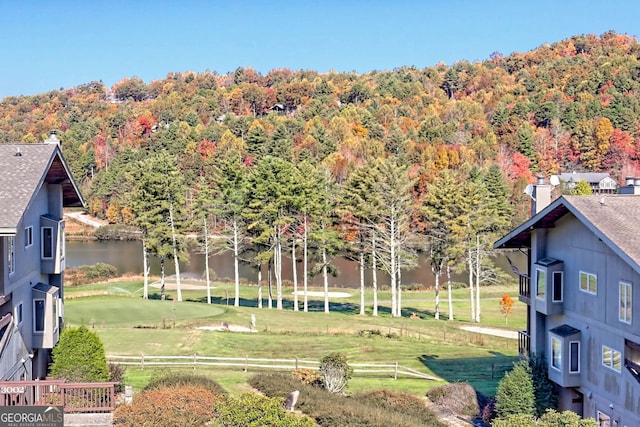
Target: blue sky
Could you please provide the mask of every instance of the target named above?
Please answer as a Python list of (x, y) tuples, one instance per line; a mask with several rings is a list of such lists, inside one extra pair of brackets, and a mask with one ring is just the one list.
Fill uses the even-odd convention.
[(460, 60), (485, 60), (495, 51), (505, 54), (523, 52), (579, 34), (601, 34), (610, 30), (635, 36), (640, 35), (640, 2), (634, 0), (606, 1), (584, 0), (486, 0), (306, 1), (264, 0), (258, 1), (152, 0), (46, 0), (0, 0), (0, 98), (11, 95), (29, 95), (100, 80), (110, 86), (126, 77), (138, 76), (147, 82), (165, 77), (169, 72), (202, 71), (209, 70), (224, 74), (240, 67), (251, 67), (264, 74), (274, 68), (311, 69), (319, 72), (388, 70), (405, 65), (423, 68), (443, 62), (449, 65)]

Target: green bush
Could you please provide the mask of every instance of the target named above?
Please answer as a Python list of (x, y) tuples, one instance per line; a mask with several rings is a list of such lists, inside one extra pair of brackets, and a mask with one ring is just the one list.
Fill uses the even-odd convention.
[(176, 386), (174, 387), (161, 387), (145, 391), (135, 396), (132, 403), (118, 406), (113, 415), (113, 425), (120, 427), (132, 427), (136, 426), (155, 427), (175, 426), (188, 427), (203, 427), (209, 424), (215, 415), (214, 406), (219, 398), (210, 390), (197, 386)]
[(527, 361), (522, 360), (514, 364), (513, 370), (505, 374), (505, 375), (498, 385), (496, 393), (495, 411), (497, 417), (503, 419), (511, 415), (535, 415), (536, 410), (533, 384), (530, 367)]
[(140, 240), (141, 236), (139, 230), (135, 227), (126, 225), (118, 224), (108, 224), (110, 225), (105, 225), (98, 228), (94, 231), (94, 237), (98, 240)]
[(85, 265), (74, 268), (65, 269), (65, 285), (74, 286), (102, 280), (106, 280), (117, 276), (118, 272), (116, 267), (105, 263), (98, 263), (94, 265)]
[(50, 370), (50, 374), (53, 378), (66, 380), (70, 382), (102, 382), (109, 381), (110, 377), (109, 369), (107, 365), (104, 347), (97, 334), (88, 330), (84, 325), (76, 328), (69, 328), (64, 330), (61, 335), (58, 343), (53, 350), (53, 362)]
[(320, 361), (320, 372), (325, 388), (332, 393), (340, 393), (343, 391), (352, 375), (352, 370), (348, 365), (346, 355), (334, 352), (324, 357)]
[(561, 426), (574, 427), (597, 427), (598, 424), (594, 418), (583, 419), (575, 413), (570, 411), (565, 411), (560, 413), (551, 409), (545, 412), (540, 419), (536, 419), (533, 415), (525, 414), (512, 414), (503, 418), (499, 418), (493, 421), (492, 427), (557, 427)]
[(316, 426), (314, 422), (306, 417), (302, 417), (286, 412), (283, 405), (284, 399), (266, 397), (253, 393), (246, 393), (237, 398), (231, 398), (223, 399), (215, 404), (216, 424), (227, 427), (265, 427), (269, 426), (296, 427), (311, 427)]
[(558, 402), (558, 395), (552, 382), (548, 379), (547, 364), (544, 355), (532, 355), (529, 359), (529, 366), (530, 366), (535, 398), (536, 414), (539, 417), (543, 415), (548, 409), (556, 409)]

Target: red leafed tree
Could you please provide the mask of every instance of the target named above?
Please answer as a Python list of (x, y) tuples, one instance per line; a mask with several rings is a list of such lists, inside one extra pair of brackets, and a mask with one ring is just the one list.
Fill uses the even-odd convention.
[(215, 154), (216, 149), (216, 145), (215, 142), (210, 141), (206, 140), (202, 140), (198, 145), (197, 150), (197, 152), (201, 155), (203, 160), (207, 160), (208, 159)]

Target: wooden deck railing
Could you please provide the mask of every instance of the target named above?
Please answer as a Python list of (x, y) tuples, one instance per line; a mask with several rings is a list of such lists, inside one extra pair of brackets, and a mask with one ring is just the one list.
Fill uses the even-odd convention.
[(518, 331), (518, 343), (519, 353), (520, 357), (524, 359), (528, 359), (530, 355), (530, 334), (526, 331)]
[(67, 413), (93, 413), (110, 412), (115, 409), (115, 382), (97, 383), (69, 383), (59, 380), (36, 380), (34, 381), (0, 381), (0, 406), (8, 406), (61, 405)]
[(530, 283), (530, 279), (528, 275), (524, 274), (520, 274), (519, 279), (519, 301), (529, 304), (530, 302), (531, 294)]

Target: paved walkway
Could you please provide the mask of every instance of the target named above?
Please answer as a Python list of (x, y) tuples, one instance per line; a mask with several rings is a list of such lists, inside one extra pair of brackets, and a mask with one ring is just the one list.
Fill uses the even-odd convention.
[(507, 338), (514, 339), (518, 339), (518, 332), (516, 331), (504, 330), (496, 328), (489, 328), (477, 326), (463, 326), (459, 328), (467, 331), (497, 336)]
[(77, 221), (95, 228), (98, 228), (105, 224), (105, 222), (96, 218), (90, 216), (82, 212), (65, 212), (64, 215)]

